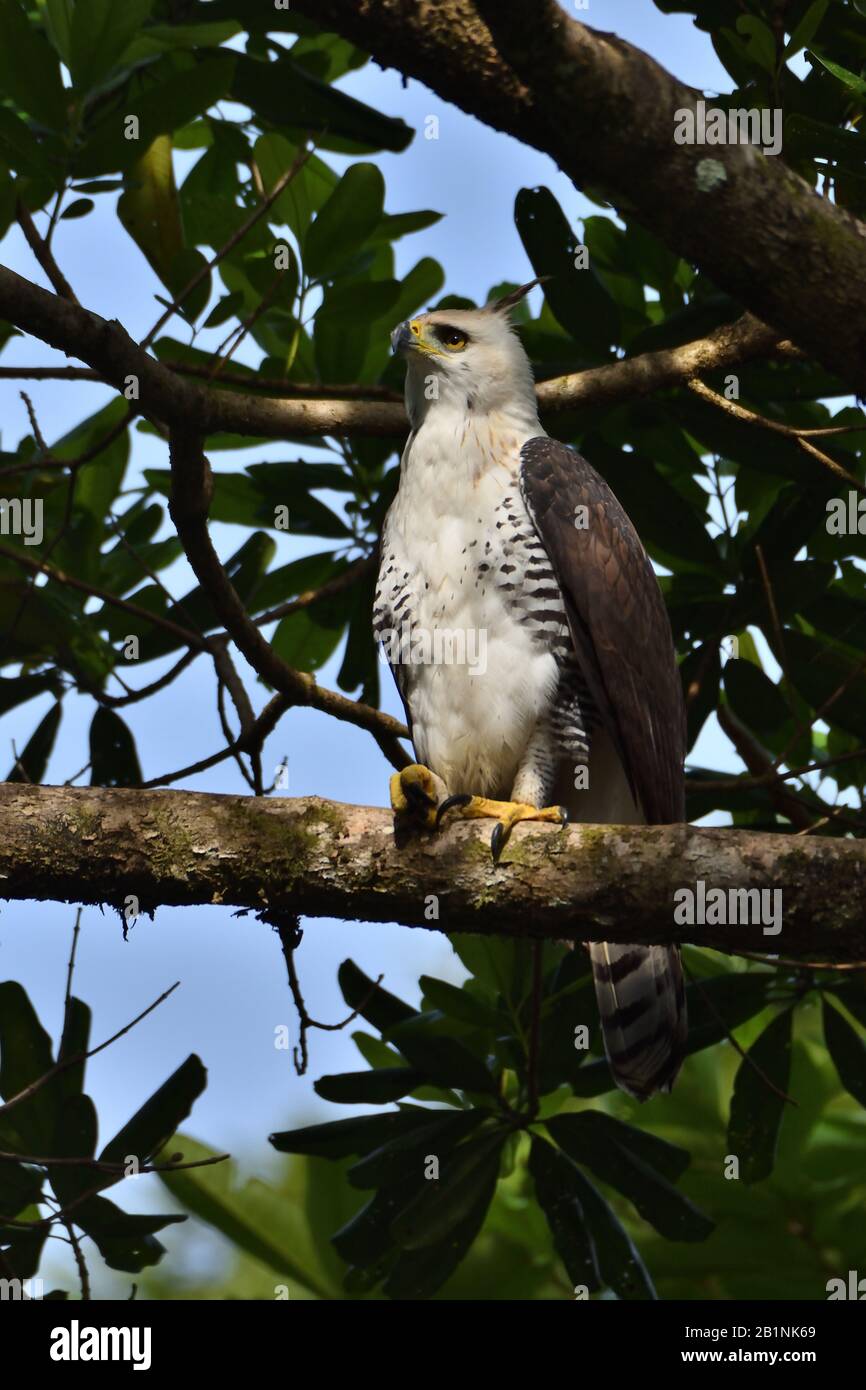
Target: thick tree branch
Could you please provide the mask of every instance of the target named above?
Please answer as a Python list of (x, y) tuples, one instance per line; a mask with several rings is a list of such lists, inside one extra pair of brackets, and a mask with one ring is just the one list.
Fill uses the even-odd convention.
[[(747, 950), (844, 960), (866, 958), (866, 841), (819, 839), (685, 826), (625, 827), (519, 825), (497, 867), (491, 862), (488, 823), (462, 822), (396, 848), (390, 812), (311, 799), (264, 799), (191, 793), (0, 785), (0, 892), (8, 898), (122, 904), (133, 894), (144, 912), (163, 904), (221, 903), (244, 908), (397, 923), (440, 930), (638, 942), (686, 940), (725, 951)], [(778, 889), (782, 899), (781, 932), (766, 935), (761, 925), (675, 925), (675, 892), (700, 881), (709, 889)]]
[(675, 112), (694, 107), (701, 94), (675, 80), (649, 56), (618, 38), (578, 24), (553, 0), (296, 0), (296, 8), (325, 28), (337, 30), (383, 63), (424, 82), (437, 94), (490, 125), (550, 154), (577, 185), (604, 189), (620, 212), (634, 215), (670, 247), (700, 267), (719, 285), (845, 380), (859, 394), (866, 392), (866, 227), (828, 199), (820, 197), (778, 157), (768, 157), (749, 145), (712, 146), (674, 143)]
[[(136, 379), (142, 409), (166, 422), (207, 434), (223, 431), (272, 438), (313, 435), (403, 436), (409, 430), (403, 403), (379, 399), (263, 399), (255, 395), (198, 386), (143, 351), (117, 320), (108, 321), (80, 306), (64, 301), (0, 265), (0, 315), (55, 348), (88, 363), (96, 377), (124, 392), (131, 376)], [(746, 315), (700, 339), (674, 348), (650, 352), (601, 367), (544, 381), (536, 389), (542, 414), (594, 405), (612, 406), (631, 399), (680, 386), (705, 373), (724, 370), (758, 356), (795, 356), (796, 349), (752, 316)], [(10, 370), (34, 373), (35, 367)]]
[(168, 424), (195, 428), (203, 434), (225, 431), (282, 439), (294, 435), (350, 434), (399, 436), (407, 430), (403, 406), (389, 401), (267, 400), (230, 391), (208, 389), (171, 371), (136, 344), (117, 320), (108, 321), (37, 286), (7, 268), (0, 266), (0, 316), (59, 350), (92, 366), (106, 382), (122, 392), (128, 389), (130, 377), (135, 379), (142, 408)]

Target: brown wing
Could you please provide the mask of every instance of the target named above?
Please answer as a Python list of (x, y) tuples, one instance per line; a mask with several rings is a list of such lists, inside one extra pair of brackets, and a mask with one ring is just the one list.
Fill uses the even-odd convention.
[(565, 600), (571, 635), (581, 669), (602, 720), (616, 744), (633, 792), (649, 823), (670, 823), (684, 820), (685, 709), (669, 621), (654, 571), (631, 521), (605, 481), (576, 450), (545, 436), (530, 440), (521, 451), (521, 489), (534, 526), (548, 554)]

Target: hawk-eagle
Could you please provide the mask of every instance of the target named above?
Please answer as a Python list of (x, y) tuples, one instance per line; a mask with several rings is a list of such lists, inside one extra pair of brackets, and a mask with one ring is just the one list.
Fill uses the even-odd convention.
[[(548, 437), (539, 422), (531, 366), (510, 320), (510, 310), (537, 281), (477, 311), (441, 310), (414, 317), (395, 328), (391, 345), (406, 358), (406, 403), (411, 430), (401, 461), (399, 488), (384, 525), (373, 623), (401, 692), (417, 761), (390, 779), (394, 812), (438, 826), (444, 813), (493, 817), (493, 857), (498, 857), (513, 825), (522, 820), (618, 824), (681, 822), (684, 818), (685, 711), (669, 622), (651, 564), (627, 514), (603, 479), (576, 450)], [(594, 943), (589, 946), (606, 1051), (617, 1085), (640, 1099), (672, 1086), (684, 1054), (686, 1018), (682, 972), (677, 947)]]

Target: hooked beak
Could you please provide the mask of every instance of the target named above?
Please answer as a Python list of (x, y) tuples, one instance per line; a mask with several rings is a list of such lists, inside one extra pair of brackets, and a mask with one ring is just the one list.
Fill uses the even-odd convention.
[(409, 321), (407, 320), (399, 324), (393, 331), (391, 335), (391, 345), (393, 353), (398, 353), (406, 351), (415, 345), (416, 340), (409, 327)]

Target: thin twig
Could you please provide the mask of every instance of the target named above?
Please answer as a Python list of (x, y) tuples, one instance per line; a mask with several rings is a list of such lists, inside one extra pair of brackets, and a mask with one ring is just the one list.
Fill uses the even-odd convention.
[(78, 1271), (81, 1288), (81, 1301), (87, 1301), (91, 1300), (91, 1293), (88, 1269), (81, 1248), (80, 1243), (76, 1235), (71, 1220), (63, 1219), (62, 1223), (66, 1230), (73, 1253)]
[(293, 1062), (297, 1076), (305, 1075), (308, 1064), (307, 1032), (310, 1028), (324, 1031), (341, 1031), (359, 1016), (385, 977), (380, 974), (358, 1007), (339, 1023), (327, 1024), (313, 1019), (306, 1009), (295, 964), (294, 955), (303, 936), (297, 916), (282, 913), (274, 914), (263, 911), (258, 914), (260, 919), (272, 926), (278, 935), (286, 964), (289, 982), (293, 1000), (299, 1019), (299, 1045), (293, 1049)]
[(54, 257), (49, 244), (39, 233), (28, 209), (19, 197), (16, 204), (16, 218), (30, 247), (57, 294), (75, 304), (79, 302), (74, 292), (59, 267)]
[[(866, 485), (834, 459), (811, 444), (808, 436), (818, 433), (824, 434), (828, 431), (802, 430), (795, 426), (786, 425), (759, 415), (718, 394), (696, 377), (686, 383), (688, 389), (697, 396), (740, 421), (787, 437), (802, 450), (821, 463), (823, 467), (861, 493), (866, 493)], [(866, 428), (861, 424), (860, 429)]]
[[(110, 1046), (127, 1033), (158, 1007), (179, 987), (180, 981), (177, 981), (136, 1017), (117, 1032), (95, 1048), (83, 1053), (76, 1053), (59, 1061), (41, 1076), (0, 1105), (0, 1114), (5, 1113), (17, 1104), (33, 1095), (56, 1076), (70, 1067), (87, 1061)], [(37, 1163), (42, 1160), (32, 1160)]]
[(729, 954), (742, 957), (775, 968), (786, 968), (859, 972), (866, 971), (866, 962), (862, 961), (849, 963), (828, 962), (805, 960), (779, 956), (768, 956), (744, 950), (731, 950)]

